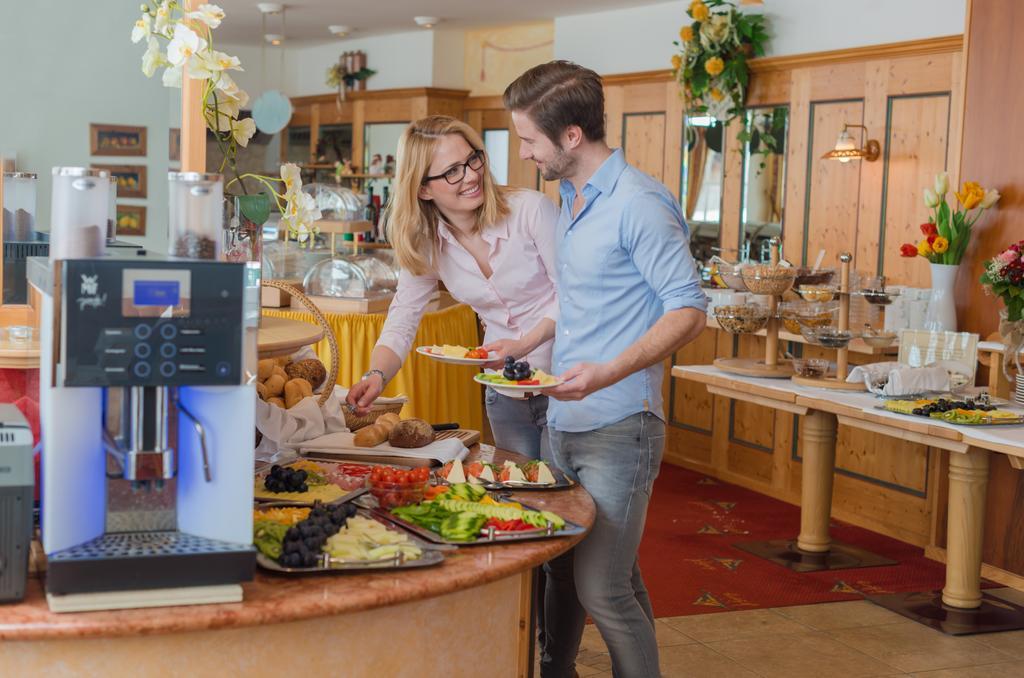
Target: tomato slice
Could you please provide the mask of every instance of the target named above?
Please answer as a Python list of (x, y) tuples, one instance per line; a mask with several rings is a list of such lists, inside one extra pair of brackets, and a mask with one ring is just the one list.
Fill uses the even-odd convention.
[(520, 380), (515, 383), (518, 385), (529, 386), (533, 386), (540, 385), (539, 380), (533, 379), (529, 380)]

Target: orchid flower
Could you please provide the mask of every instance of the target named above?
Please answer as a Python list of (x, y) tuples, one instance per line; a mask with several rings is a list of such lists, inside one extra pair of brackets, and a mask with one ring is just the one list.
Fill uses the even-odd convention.
[(167, 58), (173, 66), (181, 66), (191, 59), (196, 53), (202, 51), (207, 46), (207, 42), (185, 25), (178, 23), (174, 28), (173, 36), (167, 50)]
[(138, 19), (133, 27), (131, 35), (132, 43), (137, 43), (144, 39), (149, 38), (151, 34), (152, 18), (149, 14), (143, 14), (140, 19)]
[(191, 20), (199, 21), (214, 29), (218, 27), (226, 14), (219, 6), (211, 4), (203, 4), (196, 10), (185, 14), (185, 17)]
[(236, 143), (242, 147), (246, 147), (250, 139), (255, 135), (256, 129), (255, 121), (251, 118), (247, 118), (243, 120), (239, 120), (232, 126), (231, 130), (232, 136)]
[(147, 49), (142, 58), (142, 71), (148, 77), (152, 77), (158, 67), (165, 65), (168, 63), (162, 53), (157, 39), (149, 36)]

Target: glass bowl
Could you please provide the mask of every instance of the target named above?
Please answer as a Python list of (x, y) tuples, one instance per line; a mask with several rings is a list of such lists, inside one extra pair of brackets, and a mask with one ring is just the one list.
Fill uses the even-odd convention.
[(769, 264), (758, 264), (744, 267), (741, 272), (744, 284), (751, 293), (762, 295), (781, 295), (791, 288), (796, 277), (797, 269), (779, 265), (773, 266)]
[(812, 302), (828, 302), (833, 300), (836, 294), (836, 289), (827, 285), (821, 284), (801, 284), (797, 286), (797, 292), (805, 301)]
[(742, 277), (743, 264), (727, 265), (729, 264), (718, 264), (718, 275), (727, 288), (735, 291), (746, 292), (747, 288)]
[(821, 327), (826, 327), (835, 324), (835, 318), (839, 308), (838, 302), (828, 302), (824, 303), (814, 302), (804, 302), (796, 308), (796, 320), (800, 325), (814, 328)]
[(13, 325), (6, 328), (7, 339), (14, 344), (26, 344), (32, 342), (35, 336), (35, 328), (30, 326), (18, 325)]
[(827, 376), (830, 366), (829, 360), (817, 358), (794, 358), (792, 362), (796, 374), (802, 377), (811, 378), (818, 378)]
[(419, 503), (424, 499), (425, 493), (430, 484), (429, 480), (412, 485), (394, 482), (374, 481), (371, 477), (369, 493), (377, 499), (379, 507), (383, 509), (390, 509), (395, 507)]
[(825, 286), (832, 282), (835, 275), (835, 269), (819, 269), (815, 270), (808, 267), (800, 267), (796, 269), (796, 277), (794, 281), (794, 286), (798, 287), (803, 286)]
[(827, 348), (840, 349), (847, 347), (853, 336), (851, 332), (840, 330), (836, 327), (832, 326), (819, 327), (811, 328), (815, 337), (817, 344)]
[(893, 331), (881, 330), (875, 330), (868, 327), (862, 335), (862, 340), (869, 346), (873, 348), (886, 348), (893, 344), (897, 338), (897, 333)]
[(767, 307), (757, 304), (745, 304), (743, 305), (731, 305), (717, 306), (714, 312), (716, 320), (722, 329), (732, 334), (753, 333), (763, 329), (767, 324), (770, 315)]

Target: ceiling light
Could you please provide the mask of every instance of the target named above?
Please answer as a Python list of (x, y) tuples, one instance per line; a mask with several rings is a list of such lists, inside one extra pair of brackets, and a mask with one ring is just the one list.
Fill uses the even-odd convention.
[(258, 9), (262, 14), (276, 14), (282, 12), (284, 8), (284, 4), (276, 3), (261, 2), (256, 4)]
[(351, 31), (351, 27), (344, 25), (329, 25), (328, 30), (334, 35), (340, 38), (346, 37)]
[(423, 28), (428, 29), (432, 28), (442, 20), (437, 17), (427, 16), (417, 16), (413, 18), (417, 25)]
[(284, 37), (283, 35), (274, 33), (268, 33), (264, 35), (265, 41), (274, 46), (278, 46), (282, 44)]
[(854, 160), (860, 160), (873, 161), (877, 160), (880, 154), (880, 143), (876, 140), (870, 139), (860, 148), (848, 132), (848, 128), (858, 128), (863, 129), (866, 136), (868, 131), (865, 126), (854, 124), (844, 124), (833, 149), (822, 156), (823, 159), (834, 159), (844, 163)]

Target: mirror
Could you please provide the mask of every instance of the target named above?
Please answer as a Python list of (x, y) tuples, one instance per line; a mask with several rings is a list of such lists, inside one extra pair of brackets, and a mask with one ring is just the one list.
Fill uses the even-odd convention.
[(706, 261), (714, 255), (719, 245), (720, 236), (725, 140), (723, 124), (708, 116), (695, 116), (684, 119), (684, 138), (686, 143), (683, 156), (682, 184), (680, 194), (684, 216), (690, 229), (692, 254), (697, 261)]
[(336, 125), (320, 125), (316, 153), (317, 158), (316, 163), (334, 166), (336, 162), (352, 161), (352, 124), (338, 124)]
[(484, 130), (483, 139), (490, 169), (497, 185), (508, 185), (509, 149), (510, 134), (508, 129)]
[(785, 187), (785, 160), (788, 123), (788, 105), (775, 107), (753, 108), (747, 110), (743, 167), (743, 183), (741, 209), (740, 250), (749, 260), (766, 261), (770, 258), (768, 240), (782, 234)]
[(398, 123), (369, 123), (364, 125), (364, 157), (361, 172), (372, 175), (384, 175), (380, 178), (369, 179), (366, 183), (365, 190), (373, 190), (376, 195), (381, 195), (385, 187), (389, 186), (395, 170), (395, 158), (397, 151), (398, 142), (408, 123), (400, 122)]

